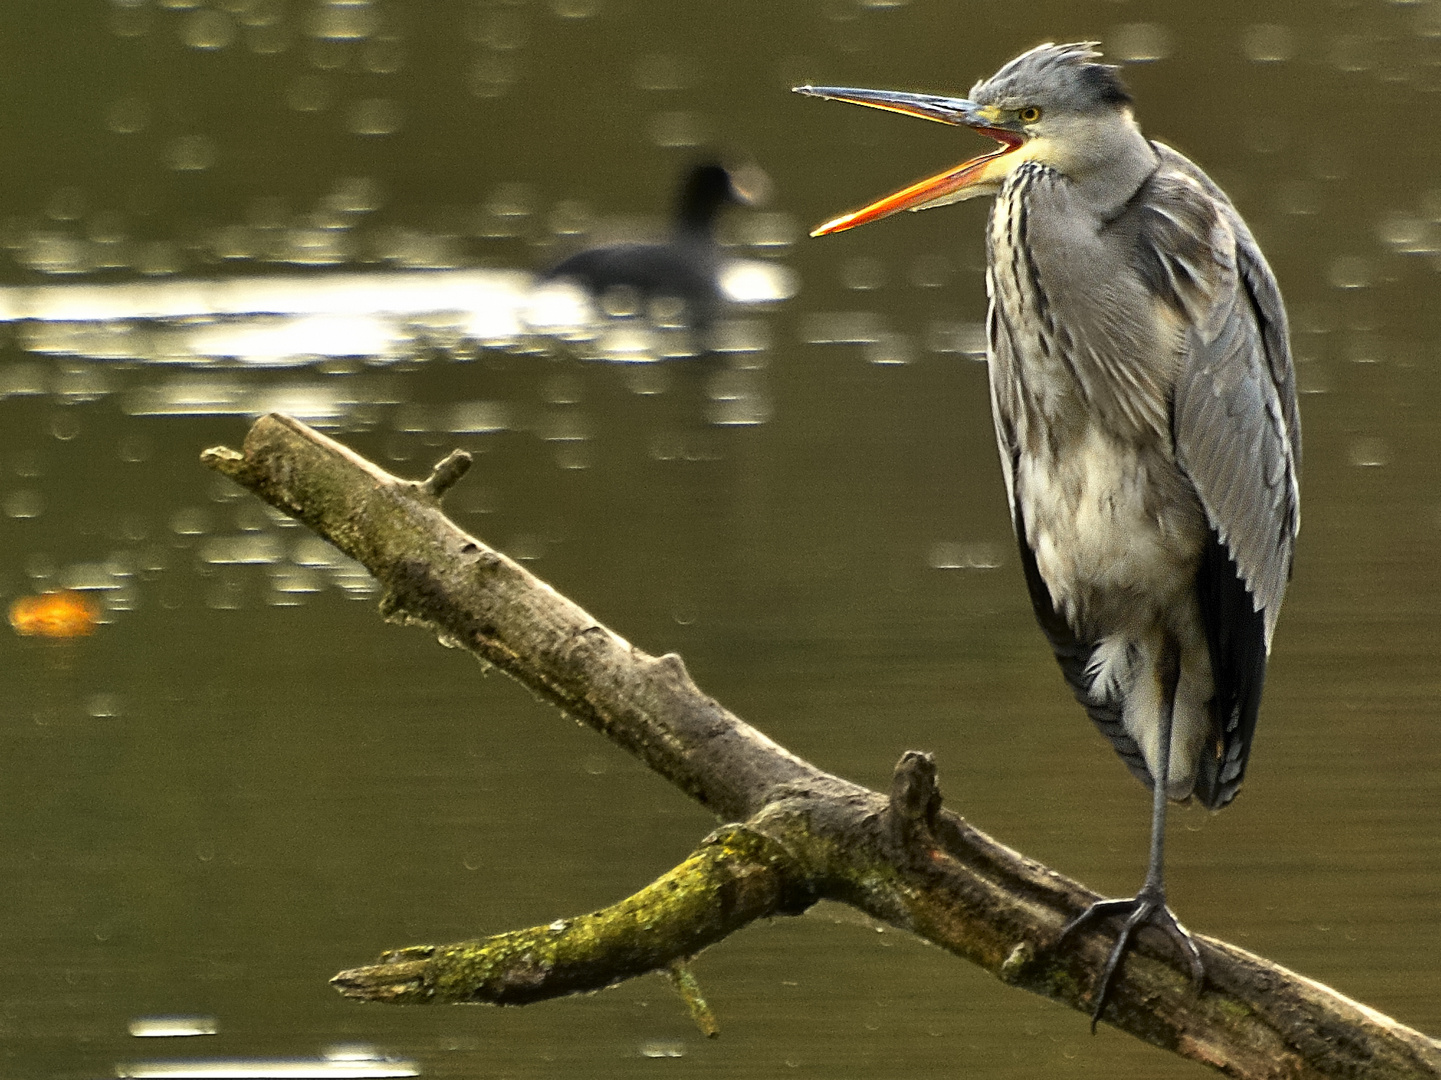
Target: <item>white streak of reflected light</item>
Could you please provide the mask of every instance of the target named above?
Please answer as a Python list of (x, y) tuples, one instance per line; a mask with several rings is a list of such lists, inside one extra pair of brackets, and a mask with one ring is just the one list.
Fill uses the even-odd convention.
[(202, 1059), (124, 1063), (116, 1067), (117, 1077), (138, 1080), (367, 1080), (371, 1078), (413, 1077), (420, 1074), (413, 1061), (379, 1059), (361, 1060), (296, 1058), (258, 1059)]

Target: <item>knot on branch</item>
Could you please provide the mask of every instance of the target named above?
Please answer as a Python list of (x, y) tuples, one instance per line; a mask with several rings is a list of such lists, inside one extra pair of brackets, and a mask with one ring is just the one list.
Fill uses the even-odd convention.
[(762, 875), (774, 893), (774, 915), (799, 915), (812, 906), (819, 897), (815, 884), (799, 865), (790, 852), (778, 841), (748, 824), (734, 823), (717, 828), (703, 840), (697, 854), (709, 848), (718, 848), (717, 865), (725, 867), (732, 879)]
[(661, 677), (678, 687), (699, 693), (690, 675), (682, 657), (677, 652), (669, 652), (653, 659), (654, 671)]
[(895, 850), (912, 861), (936, 846), (934, 830), (942, 799), (938, 784), (938, 772), (933, 756), (919, 751), (905, 751), (894, 771), (889, 803), (886, 812), (888, 837)]
[(429, 477), (418, 485), (420, 491), (438, 500), (467, 473), (473, 462), (472, 454), (458, 449), (453, 451), (441, 461), (435, 465)]
[(1035, 948), (1029, 942), (1019, 942), (1013, 947), (997, 973), (1002, 982), (1012, 985), (1021, 985), (1036, 960)]

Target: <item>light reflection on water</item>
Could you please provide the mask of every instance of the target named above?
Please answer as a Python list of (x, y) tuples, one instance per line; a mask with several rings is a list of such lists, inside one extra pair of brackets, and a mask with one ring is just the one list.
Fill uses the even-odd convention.
[[(663, 326), (639, 320), (610, 327), (582, 291), (561, 283), (533, 289), (530, 276), (510, 271), (336, 274), (307, 279), (257, 278), (89, 286), (79, 285), (0, 289), (0, 321), (25, 323), (27, 351), (44, 354), (196, 364), (221, 359), (257, 366), (307, 365), (322, 357), (364, 357), (373, 365), (412, 356), (423, 346), (445, 344), (490, 348), (521, 346), (529, 334), (551, 335), (563, 341), (600, 341), (594, 357), (625, 362), (639, 352), (656, 359), (667, 355), (653, 344)], [(737, 305), (763, 305), (791, 298), (797, 289), (793, 274), (780, 265), (756, 260), (729, 260), (720, 277), (725, 294)], [(759, 351), (764, 348), (752, 323), (720, 329), (718, 351)], [(28, 392), (23, 381), (6, 392)], [(612, 315), (638, 314), (633, 310), (609, 310)]]
[(137, 1017), (131, 1020), (128, 1026), (129, 1033), (135, 1038), (163, 1038), (184, 1037), (215, 1034), (219, 1031), (215, 1019), (207, 1016), (191, 1016), (172, 1015), (164, 1016)]
[[(317, 1058), (198, 1058), (124, 1063), (116, 1066), (116, 1076), (125, 1080), (360, 1080), (419, 1076), (421, 1072), (415, 1063), (383, 1054), (367, 1046), (336, 1046)], [(174, 1035), (214, 1033), (213, 1027), (209, 1032), (177, 1029), (164, 1033)]]
[[(124, 415), (138, 420), (283, 414), (338, 432), (385, 427), (400, 436), (495, 436), (519, 429), (552, 446), (561, 469), (588, 468), (596, 425), (573, 377), (541, 416), (523, 414), (517, 403), (501, 399), (414, 403), (389, 369), (422, 362), (471, 364), (489, 349), (647, 367), (666, 360), (703, 364), (700, 410), (691, 422), (725, 427), (761, 425), (773, 412), (765, 369), (773, 334), (763, 318), (734, 316), (711, 327), (703, 358), (694, 334), (683, 325), (658, 323), (638, 311), (607, 317), (581, 291), (561, 283), (534, 289), (530, 275), (508, 271), (469, 270), (352, 274), (305, 278), (243, 278), (90, 285), (72, 284), (0, 289), (0, 319), (18, 324), (27, 353), (58, 358), (56, 367), (21, 361), (6, 367), (0, 397), (49, 397), (73, 407), (117, 398)], [(205, 604), (213, 610), (238, 610), (250, 590), (235, 568), (264, 568), (263, 596), (270, 606), (294, 606), (330, 585), (354, 600), (373, 597), (377, 585), (361, 567), (311, 536), (287, 542), (285, 531), (296, 523), (274, 513), (263, 514), (237, 534), (216, 533), (207, 510), (180, 506), (170, 517), (175, 538), (205, 537), (193, 550), (192, 571), (214, 579), (205, 590)], [(105, 561), (53, 565), (30, 558), (32, 585), (89, 592), (101, 597), (105, 623), (140, 606), (143, 590), (132, 567), (143, 563), (149, 581), (158, 582), (172, 568), (153, 543), (112, 552)], [(795, 292), (794, 276), (776, 263), (733, 259), (722, 282), (738, 311), (784, 300)], [(4, 495), (3, 510), (13, 520), (40, 518), (46, 506), (42, 492), (22, 487)], [(675, 392), (674, 379), (656, 367), (656, 376), (631, 378), (630, 390), (640, 397)], [(303, 373), (275, 378), (264, 373), (287, 369)], [(687, 453), (653, 451), (662, 460)]]

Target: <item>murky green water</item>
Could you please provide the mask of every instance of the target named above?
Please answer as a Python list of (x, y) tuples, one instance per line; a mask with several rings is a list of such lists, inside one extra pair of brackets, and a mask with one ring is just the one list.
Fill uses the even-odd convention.
[[(934, 750), (950, 805), (1009, 843), (1112, 894), (1135, 888), (1144, 862), (1147, 799), (1070, 699), (1029, 613), (1005, 515), (976, 335), (984, 309), (980, 206), (948, 208), (810, 242), (805, 227), (976, 150), (964, 133), (789, 96), (796, 81), (959, 90), (1036, 40), (1099, 36), (1128, 57), (1144, 126), (1194, 156), (1231, 192), (1266, 246), (1294, 314), (1306, 439), (1302, 535), (1245, 796), (1226, 814), (1175, 813), (1170, 848), (1171, 901), (1187, 924), (1279, 960), (1426, 1030), (1441, 1031), (1441, 740), (1434, 729), (1441, 684), (1437, 269), (1441, 269), (1441, 2), (1178, 4), (1132, 0), (978, 6), (923, 1), (683, 4), (630, 0), (402, 4), (397, 0), (97, 0), (92, 4), (10, 5), (0, 16), (0, 281), (0, 590), (5, 600), (64, 584), (100, 599), (105, 620), (93, 637), (57, 643), (0, 635), (0, 889), (1, 1053), (14, 1076), (105, 1076), (139, 1062), (195, 1057), (313, 1057), (338, 1044), (370, 1044), (434, 1076), (1183, 1076), (1201, 1071), (1008, 988), (934, 949), (833, 908), (750, 930), (705, 955), (697, 969), (725, 1033), (703, 1042), (659, 979), (525, 1010), (390, 1009), (345, 1003), (324, 980), (390, 946), (489, 933), (593, 908), (632, 891), (685, 855), (712, 821), (615, 749), (421, 634), (381, 624), (366, 576), (198, 466), (200, 448), (240, 440), (251, 414), (283, 407), (414, 476), (456, 444), (478, 456), (449, 505), (463, 526), (510, 552), (644, 649), (681, 651), (703, 687), (800, 754), (852, 778), (882, 785), (902, 749)], [(685, 335), (622, 319), (595, 337), (517, 278), (591, 238), (657, 220), (674, 176), (707, 145), (747, 154), (773, 178), (773, 203), (729, 220), (726, 237), (764, 302), (735, 307), (714, 358), (685, 361)], [(214, 1017), (213, 1038), (135, 1039), (131, 1020), (165, 1012)]]

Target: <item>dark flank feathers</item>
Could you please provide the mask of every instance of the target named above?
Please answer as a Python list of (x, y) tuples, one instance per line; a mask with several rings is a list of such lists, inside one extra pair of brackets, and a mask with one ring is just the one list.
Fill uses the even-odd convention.
[(1212, 706), (1213, 736), (1199, 762), (1194, 794), (1205, 807), (1216, 810), (1228, 804), (1240, 790), (1258, 718), (1267, 661), (1265, 622), (1227, 549), (1211, 529), (1197, 574), (1197, 589), (1211, 661), (1214, 695)]

